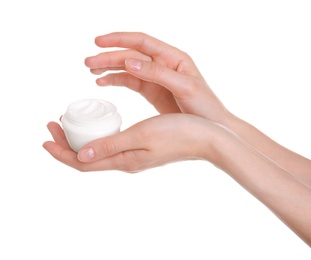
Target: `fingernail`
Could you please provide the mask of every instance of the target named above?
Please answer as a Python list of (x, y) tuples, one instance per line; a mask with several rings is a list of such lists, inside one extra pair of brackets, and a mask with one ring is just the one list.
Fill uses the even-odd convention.
[(127, 59), (125, 62), (126, 66), (132, 70), (138, 71), (141, 70), (142, 66), (142, 62), (138, 60), (132, 59)]
[(79, 151), (78, 155), (78, 159), (83, 162), (86, 162), (91, 160), (95, 158), (95, 153), (93, 149), (91, 148), (87, 148), (85, 149), (84, 149), (80, 151)]

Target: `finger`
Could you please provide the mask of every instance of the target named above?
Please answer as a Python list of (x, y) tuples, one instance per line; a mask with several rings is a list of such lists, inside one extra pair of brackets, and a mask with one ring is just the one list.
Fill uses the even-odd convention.
[(147, 61), (151, 61), (152, 59), (150, 57), (135, 50), (122, 50), (118, 51), (114, 51), (101, 53), (95, 56), (85, 58), (85, 65), (91, 69), (92, 70), (97, 70), (99, 69), (104, 71), (111, 70), (120, 70), (124, 69), (124, 62), (128, 57), (132, 57), (138, 59)]
[(126, 72), (121, 72), (119, 73), (114, 73), (108, 74), (103, 77), (97, 79), (96, 82), (99, 86), (125, 86), (132, 90), (136, 92), (141, 92), (144, 83), (141, 79), (134, 76)]
[(149, 62), (133, 59), (127, 59), (125, 62), (126, 66), (126, 70), (133, 75), (145, 81), (152, 82), (160, 85), (172, 92), (174, 96), (181, 99), (189, 97), (192, 91), (191, 87), (196, 85), (194, 81), (196, 81), (195, 77), (192, 77), (186, 74), (180, 73), (167, 67), (155, 62)]
[(145, 81), (126, 72), (122, 72), (120, 73), (116, 73), (108, 74), (103, 77), (96, 80), (96, 83), (100, 86), (124, 86), (134, 91), (139, 93), (150, 103), (157, 109), (159, 113), (179, 113), (180, 109), (176, 103), (176, 101), (174, 97), (170, 91), (162, 86), (156, 84), (152, 82)]
[(49, 122), (47, 126), (48, 130), (49, 130), (55, 142), (56, 143), (62, 147), (66, 149), (67, 149), (71, 150), (70, 145), (69, 145), (64, 132), (60, 125), (58, 123), (54, 122)]
[(114, 170), (118, 170), (131, 173), (137, 172), (147, 168), (146, 165), (148, 166), (144, 159), (149, 151), (137, 149), (139, 150), (131, 150), (125, 151), (103, 159), (96, 161), (88, 162), (84, 162), (81, 166), (81, 164), (77, 165), (80, 171), (99, 171)]
[(115, 32), (101, 36), (100, 36), (95, 39), (95, 43), (100, 47), (118, 47), (134, 49), (149, 56), (154, 57), (152, 56), (166, 55), (170, 53), (181, 53), (178, 49), (155, 38), (143, 33), (135, 32)]
[(90, 69), (90, 71), (91, 73), (96, 75), (100, 75), (106, 71), (108, 70), (104, 69)]
[(143, 145), (138, 137), (139, 135), (135, 134), (135, 131), (131, 131), (131, 128), (124, 131), (108, 137), (98, 139), (92, 142), (81, 148), (78, 154), (78, 159), (82, 162), (92, 162), (104, 159), (126, 151), (141, 149), (145, 149), (144, 145)]
[(119, 153), (113, 156), (108, 157), (97, 161), (89, 162), (82, 162), (78, 160), (76, 153), (71, 150), (64, 149), (63, 147), (51, 141), (48, 141), (43, 144), (43, 148), (49, 152), (57, 161), (61, 162), (66, 165), (76, 169), (83, 172), (96, 171), (119, 170), (126, 172), (136, 172), (143, 168), (143, 162), (140, 162), (139, 158), (143, 157), (146, 152), (145, 150), (132, 150)]

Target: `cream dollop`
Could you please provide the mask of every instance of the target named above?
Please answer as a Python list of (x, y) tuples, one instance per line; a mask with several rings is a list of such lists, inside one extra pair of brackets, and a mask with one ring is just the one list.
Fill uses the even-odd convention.
[(66, 137), (69, 144), (74, 151), (78, 152), (83, 146), (92, 141), (99, 138), (114, 134), (120, 131), (121, 121), (121, 117), (117, 111), (116, 107), (111, 103), (107, 101), (98, 99), (84, 99), (73, 102), (69, 105), (66, 111), (61, 120)]
[(106, 118), (110, 116), (114, 113), (116, 112), (116, 107), (112, 104), (108, 102), (103, 100), (93, 99), (87, 99), (83, 100), (80, 100), (73, 103), (68, 107), (66, 112), (68, 116), (72, 118), (73, 120), (84, 121), (89, 121), (98, 120)]

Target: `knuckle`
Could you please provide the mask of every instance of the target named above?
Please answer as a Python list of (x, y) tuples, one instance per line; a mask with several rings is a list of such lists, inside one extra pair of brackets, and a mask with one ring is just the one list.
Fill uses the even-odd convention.
[(150, 75), (154, 75), (152, 77), (152, 81), (153, 83), (156, 79), (161, 78), (164, 71), (164, 67), (157, 63), (153, 62), (151, 64), (151, 69), (150, 67), (151, 73)]
[(99, 156), (108, 157), (113, 155), (116, 154), (117, 150), (117, 147), (115, 143), (111, 142), (102, 142), (98, 147), (97, 152)]

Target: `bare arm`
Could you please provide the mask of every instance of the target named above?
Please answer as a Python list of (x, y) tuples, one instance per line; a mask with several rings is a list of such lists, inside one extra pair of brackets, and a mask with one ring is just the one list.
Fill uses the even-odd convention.
[(308, 159), (284, 147), (273, 140), (256, 128), (250, 124), (231, 114), (228, 118), (224, 123), (225, 126), (229, 128), (236, 133), (255, 149), (269, 158), (281, 167), (307, 185), (311, 188), (311, 160)]
[[(281, 167), (269, 158), (254, 149), (238, 136), (229, 134), (219, 130), (214, 137), (215, 154), (211, 155), (207, 150), (205, 157), (214, 162), (219, 167), (227, 173), (236, 181), (264, 204), (291, 229), (303, 240), (311, 247), (311, 188)], [(282, 151), (283, 149), (275, 144), (271, 144), (274, 145)], [(298, 155), (297, 160), (300, 160)]]

